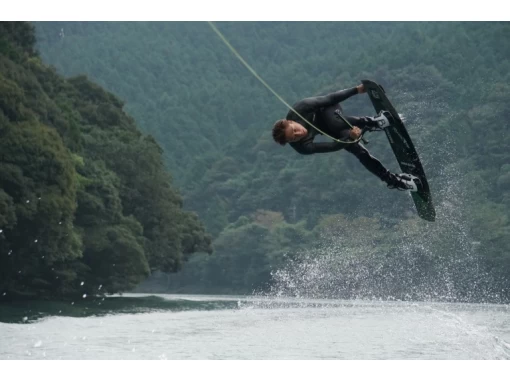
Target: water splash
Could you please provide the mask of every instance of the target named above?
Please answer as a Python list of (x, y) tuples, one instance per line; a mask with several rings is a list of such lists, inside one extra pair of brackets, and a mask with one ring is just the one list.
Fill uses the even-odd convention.
[[(272, 283), (268, 295), (279, 297), (335, 298), (442, 301), (472, 301), (499, 302), (498, 295), (490, 291), (492, 279), (481, 264), (478, 253), (479, 245), (474, 244), (462, 211), (465, 197), (458, 194), (464, 189), (461, 177), (454, 173), (455, 167), (444, 168), (445, 186), (439, 190), (437, 209), (438, 218), (435, 223), (424, 222), (416, 217), (400, 221), (389, 227), (373, 224), (374, 230), (356, 239), (349, 238), (352, 234), (344, 230), (337, 233), (323, 235), (320, 247), (294, 255), (294, 259), (288, 259), (284, 266), (272, 271)], [(359, 218), (353, 218), (352, 225), (360, 225)]]
[[(341, 224), (338, 232), (330, 231), (322, 235), (320, 245), (314, 249), (294, 253), (282, 267), (273, 269), (270, 291), (255, 294), (272, 297), (366, 299), (439, 301), (456, 302), (501, 302), (499, 294), (493, 290), (494, 280), (484, 267), (480, 259), (484, 247), (471, 236), (467, 205), (474, 197), (472, 186), (465, 177), (458, 163), (460, 149), (455, 131), (444, 127), (452, 125), (460, 117), (451, 112), (445, 100), (438, 96), (437, 88), (421, 88), (418, 93), (399, 92), (399, 97), (405, 100), (401, 108), (409, 123), (411, 133), (415, 137), (415, 142), (421, 153), (420, 157), (429, 177), (437, 214), (436, 223), (429, 223), (419, 219), (415, 214), (387, 222), (380, 219), (351, 216)], [(355, 229), (362, 227), (366, 223), (367, 227), (361, 237)], [(402, 215), (402, 211), (394, 209), (391, 214)], [(401, 201), (393, 207), (403, 207)], [(437, 120), (436, 124), (431, 124), (431, 120)]]

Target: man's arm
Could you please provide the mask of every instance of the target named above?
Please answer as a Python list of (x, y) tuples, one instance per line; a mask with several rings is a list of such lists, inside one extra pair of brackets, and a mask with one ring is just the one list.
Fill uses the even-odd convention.
[(336, 104), (343, 101), (356, 94), (364, 92), (363, 84), (352, 88), (338, 91), (327, 95), (314, 97), (306, 98), (300, 101), (294, 108), (299, 112), (309, 112), (321, 108)]
[(324, 142), (314, 143), (310, 141), (302, 144), (298, 143), (292, 143), (290, 144), (298, 153), (307, 155), (311, 154), (320, 153), (325, 153), (337, 151), (345, 148), (348, 144), (343, 143), (339, 142)]

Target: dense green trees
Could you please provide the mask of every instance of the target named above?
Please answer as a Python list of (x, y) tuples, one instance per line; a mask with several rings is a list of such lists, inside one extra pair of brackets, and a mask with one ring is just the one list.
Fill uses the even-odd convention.
[[(363, 275), (365, 294), (412, 296), (431, 288), (430, 294), (445, 291), (464, 299), (498, 288), (498, 295), (507, 292), (510, 269), (508, 172), (510, 55), (508, 23), (389, 23), (385, 22), (315, 23), (218, 23), (220, 29), (258, 73), (290, 103), (304, 97), (355, 85), (364, 77), (382, 84), (396, 107), (404, 116), (430, 181), (439, 219), (433, 226), (416, 218), (413, 206), (405, 194), (389, 191), (346, 152), (302, 158), (289, 148), (283, 149), (271, 141), (270, 128), (275, 120), (284, 116), (287, 111), (230, 53), (205, 23), (35, 23), (41, 56), (65, 75), (85, 74), (126, 101), (125, 108), (145, 132), (150, 132), (162, 147), (164, 160), (183, 196), (182, 202), (200, 216), (215, 239), (216, 255), (192, 257), (181, 273), (163, 278), (164, 289), (204, 291), (223, 290), (246, 292), (263, 285), (270, 273), (291, 262), (297, 265), (338, 247), (324, 271), (331, 269), (330, 286), (345, 290), (343, 295), (354, 295), (359, 291), (336, 280), (360, 284), (354, 277), (356, 266)], [(131, 145), (112, 151), (98, 129), (86, 133), (103, 142), (93, 145), (110, 171), (113, 164), (121, 182), (119, 196), (124, 207), (138, 207), (138, 201), (125, 204), (127, 199), (144, 199), (128, 189), (136, 181), (141, 187), (146, 170), (137, 171), (137, 179), (130, 175)], [(69, 106), (83, 111), (66, 112), (67, 122), (55, 125), (66, 145), (88, 143), (85, 137), (78, 138), (72, 126), (106, 120), (116, 124), (115, 110), (88, 104)], [(156, 210), (143, 206), (129, 210), (144, 227), (144, 238), (156, 235), (163, 224)], [(399, 170), (382, 134), (369, 136), (369, 150), (392, 170)], [(345, 102), (345, 111), (354, 114), (373, 114), (365, 96), (357, 96)], [(38, 78), (46, 92), (58, 98), (59, 87)], [(262, 222), (259, 213), (279, 216), (271, 227)], [(330, 241), (324, 237), (323, 227), (338, 231)], [(5, 100), (5, 110), (16, 109), (19, 103)], [(2, 83), (14, 96), (20, 96), (11, 83)], [(57, 111), (47, 105), (52, 120), (58, 119)], [(160, 243), (175, 250), (176, 241)], [(118, 155), (124, 157), (114, 165), (111, 157)], [(60, 97), (59, 107), (65, 107), (66, 99)]]
[(169, 272), (178, 270), (188, 255), (197, 251), (211, 251), (209, 238), (195, 214), (183, 210), (181, 197), (172, 186), (170, 178), (163, 165), (162, 150), (153, 138), (138, 131), (132, 119), (124, 113), (121, 100), (81, 76), (66, 80), (42, 63), (34, 49), (34, 29), (29, 23), (0, 23), (0, 291), (4, 300), (24, 296), (45, 298), (121, 291), (133, 288), (153, 270)]

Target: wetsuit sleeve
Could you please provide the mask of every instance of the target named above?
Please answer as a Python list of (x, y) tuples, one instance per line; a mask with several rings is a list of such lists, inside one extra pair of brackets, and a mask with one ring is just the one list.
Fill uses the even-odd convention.
[(352, 88), (338, 91), (327, 95), (314, 97), (306, 98), (299, 102), (294, 108), (299, 112), (307, 112), (314, 111), (317, 109), (330, 106), (341, 102), (358, 93), (357, 86)]
[(353, 144), (348, 144), (337, 142), (322, 142), (316, 143), (311, 142), (300, 145), (296, 150), (300, 153), (303, 154), (325, 153), (337, 151), (343, 149), (347, 146)]

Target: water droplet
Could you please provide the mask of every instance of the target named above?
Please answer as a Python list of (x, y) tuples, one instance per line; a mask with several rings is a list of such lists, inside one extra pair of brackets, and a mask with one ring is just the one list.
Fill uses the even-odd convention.
[(24, 318), (23, 316), (23, 322), (26, 322), (28, 319), (29, 318), (25, 316)]
[(99, 291), (102, 287), (102, 285), (99, 285), (98, 289)]
[(83, 335), (82, 340), (86, 340), (87, 338), (88, 337), (84, 336)]
[(45, 257), (46, 256), (42, 256), (43, 260)]
[(60, 221), (59, 224), (60, 225), (63, 223)]
[(59, 310), (59, 313), (62, 313), (62, 310)]
[(41, 347), (42, 345), (42, 341), (41, 340), (37, 341), (34, 345), (34, 348)]
[(3, 229), (0, 229), (0, 233), (4, 232), (3, 231)]
[(80, 286), (83, 286), (84, 284), (84, 282), (82, 282), (81, 281)]
[(12, 250), (11, 249), (8, 253), (9, 257), (12, 253)]
[(38, 239), (35, 239), (34, 242), (37, 243), (38, 241)]
[(6, 295), (6, 292), (5, 292), (1, 295), (4, 296)]
[(115, 267), (115, 264), (112, 265)]
[(21, 271), (19, 271), (18, 274), (21, 274)]
[(72, 302), (71, 305), (74, 305), (74, 302)]
[(83, 294), (83, 298), (86, 298), (87, 296), (87, 294)]
[(42, 199), (40, 198), (42, 197), (38, 197), (38, 200)]
[(27, 200), (26, 202), (27, 204), (30, 203), (30, 200)]

